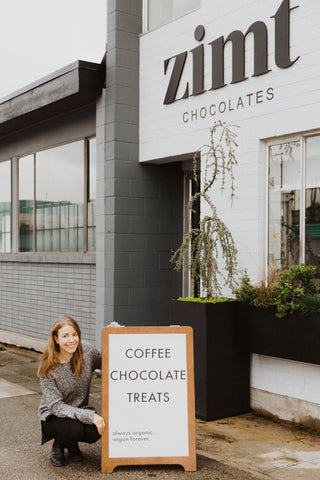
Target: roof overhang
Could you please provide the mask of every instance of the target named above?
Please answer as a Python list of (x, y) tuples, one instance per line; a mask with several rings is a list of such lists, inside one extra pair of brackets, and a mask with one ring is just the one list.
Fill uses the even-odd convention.
[(55, 72), (0, 100), (0, 137), (12, 134), (16, 131), (47, 120), (54, 117), (82, 107), (91, 103), (95, 103), (98, 95), (100, 95), (105, 84), (105, 66), (104, 62), (99, 64), (79, 60)]

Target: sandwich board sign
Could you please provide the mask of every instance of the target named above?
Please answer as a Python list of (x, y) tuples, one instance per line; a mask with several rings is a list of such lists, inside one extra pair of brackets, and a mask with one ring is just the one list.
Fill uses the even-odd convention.
[(102, 472), (112, 472), (116, 466), (126, 465), (177, 464), (183, 466), (186, 471), (196, 471), (194, 383), (193, 347), (193, 332), (191, 327), (117, 327), (111, 326), (103, 328), (102, 335), (102, 415), (106, 422), (106, 429), (102, 436)]

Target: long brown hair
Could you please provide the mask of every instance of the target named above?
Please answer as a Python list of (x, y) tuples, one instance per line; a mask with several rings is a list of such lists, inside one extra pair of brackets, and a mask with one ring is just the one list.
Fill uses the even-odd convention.
[(48, 381), (48, 372), (55, 378), (54, 369), (55, 365), (60, 363), (58, 354), (60, 350), (59, 344), (56, 342), (56, 338), (60, 329), (64, 326), (68, 325), (74, 328), (78, 335), (79, 339), (79, 344), (70, 361), (72, 372), (78, 376), (82, 376), (84, 372), (84, 365), (83, 350), (81, 340), (81, 331), (79, 325), (72, 317), (66, 316), (59, 317), (53, 325), (47, 345), (43, 353), (37, 374), (39, 378), (42, 374)]

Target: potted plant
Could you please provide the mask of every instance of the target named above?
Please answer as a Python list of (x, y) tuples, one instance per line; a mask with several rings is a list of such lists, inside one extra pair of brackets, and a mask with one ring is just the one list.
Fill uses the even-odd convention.
[(171, 323), (192, 326), (194, 334), (195, 384), (196, 417), (208, 420), (244, 413), (250, 410), (249, 391), (249, 354), (238, 348), (236, 336), (236, 303), (233, 299), (221, 297), (223, 285), (233, 290), (238, 270), (237, 251), (232, 234), (219, 215), (213, 200), (213, 191), (217, 184), (224, 190), (226, 183), (230, 181), (230, 196), (231, 204), (235, 197), (234, 178), (234, 168), (237, 164), (235, 150), (237, 146), (234, 126), (218, 121), (211, 127), (209, 144), (202, 147), (200, 154), (202, 166), (201, 179), (198, 170), (199, 153), (194, 156), (193, 169), (194, 181), (199, 187), (190, 200), (188, 206), (190, 213), (195, 212), (198, 201), (205, 213), (197, 226), (186, 233), (180, 246), (172, 255), (171, 260), (177, 270), (189, 268), (194, 288), (199, 294), (199, 298), (179, 299), (171, 302), (170, 308), (171, 316)]
[(316, 267), (301, 264), (279, 271), (273, 270), (268, 279), (255, 286), (251, 284), (250, 280), (246, 274), (242, 277), (240, 287), (235, 291), (238, 302), (238, 321), (243, 327), (241, 332), (243, 336), (242, 342), (249, 352), (316, 364), (320, 364), (320, 305), (319, 288), (316, 282)]

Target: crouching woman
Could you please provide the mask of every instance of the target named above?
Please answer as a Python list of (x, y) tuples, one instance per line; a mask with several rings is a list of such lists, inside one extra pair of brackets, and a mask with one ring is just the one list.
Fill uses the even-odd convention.
[(38, 412), (41, 423), (42, 437), (41, 445), (54, 438), (50, 460), (53, 465), (59, 467), (65, 465), (65, 449), (67, 449), (69, 459), (75, 461), (81, 461), (83, 457), (77, 442), (94, 443), (99, 439), (105, 428), (104, 418), (97, 414), (94, 408), (88, 406), (91, 380), (93, 371), (101, 367), (101, 354), (89, 343), (81, 341), (81, 332), (79, 326), (75, 320), (68, 316), (62, 316), (54, 324), (38, 370), (42, 392), (42, 397)]

